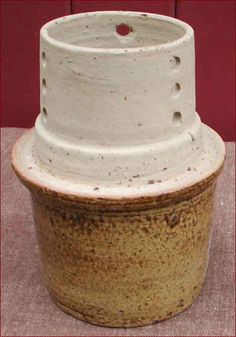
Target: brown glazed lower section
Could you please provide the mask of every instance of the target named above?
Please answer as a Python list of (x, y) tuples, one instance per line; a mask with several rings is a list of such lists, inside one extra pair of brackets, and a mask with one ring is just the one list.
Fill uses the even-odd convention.
[(31, 190), (36, 230), (42, 259), (46, 283), (53, 300), (65, 311), (80, 319), (99, 325), (118, 327), (128, 327), (146, 325), (172, 317), (192, 304), (199, 292), (203, 283), (208, 259), (208, 248), (211, 225), (210, 219), (214, 186), (219, 171), (198, 184), (167, 195), (134, 199), (111, 200), (107, 199), (84, 199), (77, 196), (66, 196), (32, 184), (17, 173), (25, 185)]

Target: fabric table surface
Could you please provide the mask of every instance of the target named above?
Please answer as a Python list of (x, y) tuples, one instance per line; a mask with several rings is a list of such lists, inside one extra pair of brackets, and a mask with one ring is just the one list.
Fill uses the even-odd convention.
[(42, 272), (34, 229), (29, 192), (17, 179), (11, 167), (10, 161), (12, 147), (18, 137), (23, 133), (24, 129), (14, 128), (2, 128), (2, 163), (1, 167), (2, 195), (2, 293), (1, 336), (204, 336), (235, 336), (235, 329), (234, 325), (235, 319), (234, 295), (235, 287), (235, 236), (234, 232), (235, 216), (235, 168), (234, 163), (235, 143), (231, 142), (226, 143), (227, 157), (223, 171), (218, 181), (216, 192), (212, 237), (207, 274), (201, 293), (193, 305), (182, 313), (168, 320), (150, 326), (135, 328), (112, 328), (100, 327), (77, 320), (63, 312), (53, 303), (49, 297), (42, 278)]

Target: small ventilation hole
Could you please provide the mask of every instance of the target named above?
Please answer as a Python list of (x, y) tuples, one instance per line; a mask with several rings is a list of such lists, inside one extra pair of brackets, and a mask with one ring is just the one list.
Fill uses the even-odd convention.
[(46, 94), (47, 88), (46, 80), (43, 78), (42, 81), (42, 86), (43, 94)]
[(47, 116), (47, 111), (45, 107), (43, 109), (43, 114), (46, 118)]
[(172, 56), (174, 57), (170, 59), (171, 67), (171, 68), (176, 70), (177, 71), (179, 70), (181, 61), (179, 57), (177, 56)]
[(46, 56), (45, 52), (42, 52), (42, 64), (45, 68), (46, 66)]
[(180, 65), (180, 58), (178, 56), (174, 56), (174, 59), (177, 66)]
[(180, 125), (182, 122), (182, 116), (181, 112), (177, 111), (173, 113), (173, 123), (177, 125)]
[(175, 89), (177, 92), (180, 91), (180, 84), (179, 83), (175, 83)]
[(45, 107), (43, 107), (42, 112), (43, 118), (45, 122), (47, 119), (47, 111)]
[(180, 94), (181, 87), (179, 83), (176, 82), (173, 86), (172, 89), (172, 93), (173, 97), (178, 97)]

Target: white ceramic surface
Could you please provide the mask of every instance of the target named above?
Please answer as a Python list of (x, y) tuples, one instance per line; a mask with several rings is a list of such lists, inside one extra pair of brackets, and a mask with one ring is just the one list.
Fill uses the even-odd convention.
[[(221, 139), (214, 131), (203, 124), (195, 110), (195, 69), (194, 36), (192, 28), (184, 22), (168, 17), (154, 14), (117, 11), (119, 12), (98, 12), (79, 14), (64, 17), (47, 23), (41, 30), (41, 50), (40, 54), (41, 72), (41, 112), (36, 121), (35, 128), (25, 135), (15, 147), (15, 161), (22, 174), (39, 184), (44, 184), (57, 191), (91, 196), (122, 197), (161, 194), (194, 184), (216, 171), (222, 164), (224, 157), (224, 145)], [(130, 32), (124, 36), (119, 34), (116, 27), (124, 23)]]

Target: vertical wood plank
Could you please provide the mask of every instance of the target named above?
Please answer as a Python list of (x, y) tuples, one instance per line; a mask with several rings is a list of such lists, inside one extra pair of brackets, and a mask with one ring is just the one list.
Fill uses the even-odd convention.
[(72, 9), (73, 13), (84, 12), (94, 11), (117, 10), (125, 10), (145, 12), (150, 12), (155, 13), (172, 16), (175, 16), (175, 0), (167, 0), (145, 1), (88, 1), (72, 0)]
[(50, 20), (70, 13), (71, 9), (71, 1), (48, 1), (44, 0), (38, 1), (32, 1), (23, 0), (19, 1), (2, 1), (1, 19), (2, 23), (2, 94), (3, 101), (2, 104), (2, 126), (28, 127), (32, 126), (39, 111), (39, 31), (42, 25)]
[(191, 25), (195, 32), (196, 58), (196, 82), (197, 104), (197, 111), (204, 122), (219, 132), (225, 141), (230, 141), (235, 140), (235, 43), (235, 25), (236, 1), (189, 1), (177, 0), (177, 18), (185, 21)]

